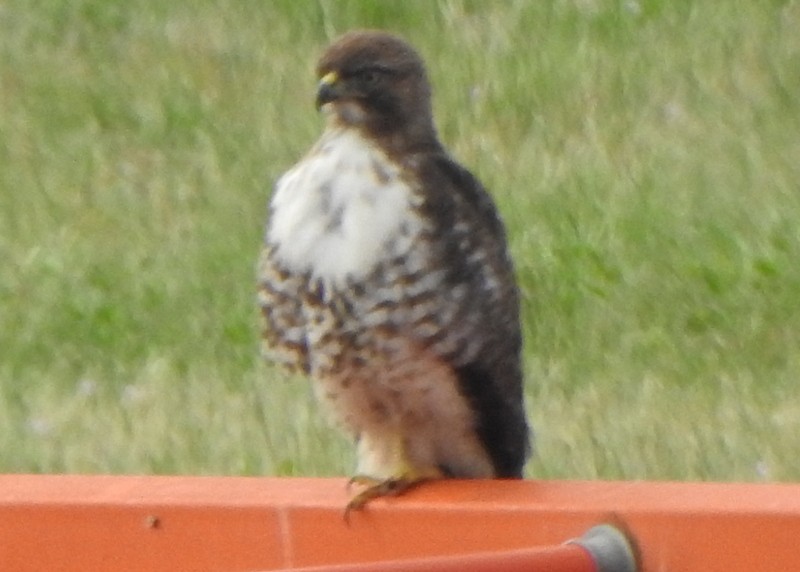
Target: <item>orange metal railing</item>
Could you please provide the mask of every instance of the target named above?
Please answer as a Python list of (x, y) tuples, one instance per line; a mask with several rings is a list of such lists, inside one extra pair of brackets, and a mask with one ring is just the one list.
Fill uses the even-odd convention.
[(345, 479), (0, 475), (0, 570), (18, 572), (57, 570), (65, 572), (95, 570), (132, 571), (233, 572), (367, 564), (369, 569), (394, 561), (439, 563), (439, 557), (454, 557), (477, 567), (484, 556), (510, 558), (555, 558), (574, 571), (587, 571), (587, 548), (572, 544), (561, 546), (565, 539), (578, 537), (599, 522), (619, 524), (637, 541), (642, 572), (750, 572), (754, 570), (800, 570), (800, 485), (697, 483), (521, 481), (446, 481), (429, 483), (398, 498), (379, 499), (343, 521), (343, 509), (349, 497)]

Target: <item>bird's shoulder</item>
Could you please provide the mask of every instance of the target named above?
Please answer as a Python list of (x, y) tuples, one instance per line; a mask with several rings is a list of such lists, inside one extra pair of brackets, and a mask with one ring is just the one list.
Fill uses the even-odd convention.
[(441, 148), (411, 155), (409, 163), (425, 199), (424, 208), (427, 215), (437, 219), (447, 226), (469, 223), (476, 225), (496, 239), (505, 241), (505, 230), (494, 202), (484, 185), (473, 173), (450, 155), (446, 150)]

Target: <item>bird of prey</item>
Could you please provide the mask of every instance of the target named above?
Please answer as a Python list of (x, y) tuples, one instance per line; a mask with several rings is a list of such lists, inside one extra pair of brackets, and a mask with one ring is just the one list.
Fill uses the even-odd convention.
[(335, 421), (357, 444), (356, 481), (367, 486), (349, 502), (348, 511), (376, 497), (398, 494), (425, 480), (444, 478), (520, 478), (531, 447), (523, 400), (519, 298), (503, 225), (491, 199), (480, 182), (450, 156), (438, 139), (432, 116), (431, 91), (422, 59), (405, 40), (383, 31), (362, 30), (346, 33), (328, 47), (319, 61), (316, 106), (326, 116), (326, 129), (309, 153), (279, 179), (272, 195), (264, 248), (258, 265), (259, 301), (263, 322), (263, 341), (266, 355), (311, 377), (316, 395)]

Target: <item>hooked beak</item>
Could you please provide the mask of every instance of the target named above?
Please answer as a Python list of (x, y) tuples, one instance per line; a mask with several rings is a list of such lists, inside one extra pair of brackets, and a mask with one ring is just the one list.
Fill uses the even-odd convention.
[(316, 107), (318, 111), (325, 104), (335, 100), (340, 96), (340, 92), (339, 75), (334, 71), (326, 73), (320, 80), (316, 98)]

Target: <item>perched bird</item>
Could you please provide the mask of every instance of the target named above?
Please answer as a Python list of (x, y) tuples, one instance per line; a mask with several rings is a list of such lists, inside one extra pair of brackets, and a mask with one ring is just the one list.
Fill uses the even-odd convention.
[(316, 395), (340, 427), (356, 441), (358, 463), (355, 480), (369, 486), (352, 499), (347, 509), (358, 508), (374, 497), (397, 494), (422, 481), (440, 478), (520, 478), (531, 447), (523, 402), (518, 292), (502, 223), (492, 201), (480, 182), (449, 155), (437, 137), (431, 111), (431, 91), (423, 62), (413, 48), (401, 38), (381, 31), (363, 30), (346, 33), (330, 45), (319, 60), (316, 106), (327, 116), (325, 132), (305, 157), (279, 179), (270, 202), (270, 216), (259, 266), (259, 294), (265, 350), (271, 358), (311, 376)]

